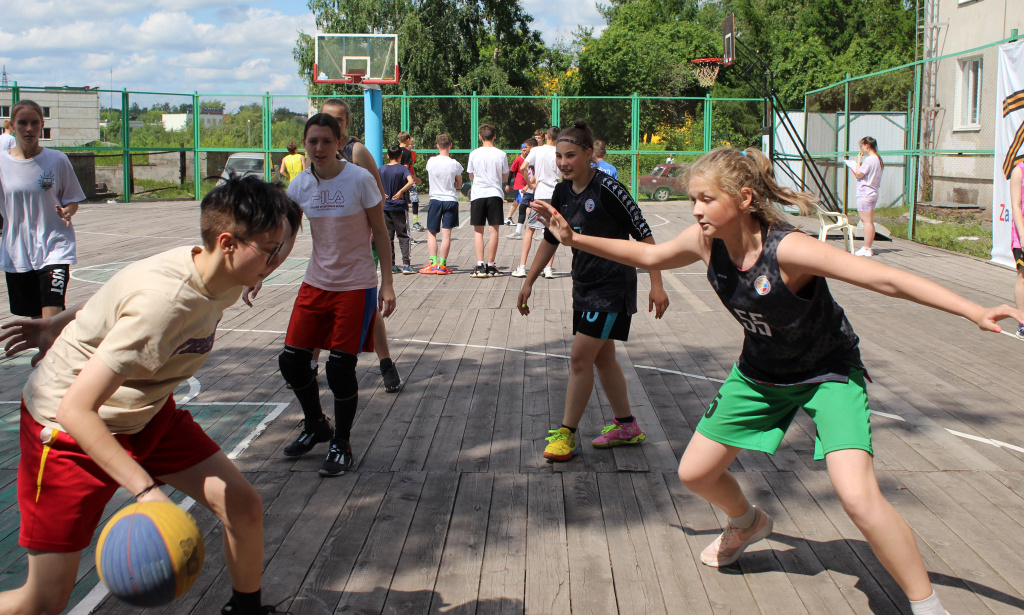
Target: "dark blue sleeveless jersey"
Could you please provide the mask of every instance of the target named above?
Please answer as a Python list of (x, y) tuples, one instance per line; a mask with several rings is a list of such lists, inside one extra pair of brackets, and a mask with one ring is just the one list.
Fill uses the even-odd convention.
[(832, 297), (825, 278), (816, 277), (795, 295), (782, 281), (777, 258), (777, 245), (789, 232), (799, 232), (792, 228), (770, 230), (764, 234), (762, 253), (754, 265), (747, 271), (741, 271), (732, 263), (724, 242), (718, 239), (713, 240), (707, 277), (724, 305), (745, 329), (744, 342), (738, 366), (741, 373), (752, 380), (768, 384), (791, 385), (833, 381), (846, 382), (850, 366), (862, 367), (857, 337), (843, 310)]
[[(631, 236), (638, 241), (653, 235), (640, 209), (622, 184), (608, 175), (598, 170), (586, 188), (579, 194), (573, 193), (571, 180), (563, 180), (556, 185), (550, 202), (577, 233), (592, 236), (626, 240)], [(636, 313), (637, 309), (637, 277), (636, 268), (573, 249), (572, 271), (573, 287), (573, 309), (577, 311)], [(558, 240), (546, 229), (543, 237), (550, 243), (558, 245)]]

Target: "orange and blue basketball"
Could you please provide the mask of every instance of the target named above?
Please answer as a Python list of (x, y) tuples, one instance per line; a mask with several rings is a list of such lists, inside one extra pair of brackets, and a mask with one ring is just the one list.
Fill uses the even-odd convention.
[(205, 555), (205, 543), (192, 515), (170, 502), (145, 502), (127, 506), (112, 517), (101, 533), (96, 551), (96, 565), (100, 578), (112, 594), (132, 605), (150, 607), (167, 604), (182, 596), (196, 581), (202, 569)]

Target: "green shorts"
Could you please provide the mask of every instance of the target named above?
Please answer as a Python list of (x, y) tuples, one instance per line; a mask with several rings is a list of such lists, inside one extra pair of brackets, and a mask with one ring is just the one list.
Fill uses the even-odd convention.
[(863, 369), (851, 367), (848, 383), (834, 382), (788, 386), (776, 386), (757, 383), (743, 376), (735, 365), (697, 426), (697, 431), (711, 440), (730, 446), (774, 454), (799, 408), (803, 408), (815, 423), (816, 429), (814, 459), (819, 460), (830, 452), (847, 449), (862, 449), (873, 455), (871, 444), (870, 414)]

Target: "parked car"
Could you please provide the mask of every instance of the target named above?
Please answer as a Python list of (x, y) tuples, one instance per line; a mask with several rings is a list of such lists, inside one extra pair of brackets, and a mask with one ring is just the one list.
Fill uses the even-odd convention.
[(672, 196), (687, 197), (686, 186), (681, 185), (681, 179), (687, 165), (680, 164), (664, 163), (657, 165), (650, 174), (638, 178), (638, 189), (641, 194), (647, 195), (658, 201), (666, 201)]
[(226, 162), (221, 176), (221, 180), (226, 180), (232, 172), (242, 176), (255, 175), (264, 178), (264, 154), (257, 152), (237, 152), (230, 155)]

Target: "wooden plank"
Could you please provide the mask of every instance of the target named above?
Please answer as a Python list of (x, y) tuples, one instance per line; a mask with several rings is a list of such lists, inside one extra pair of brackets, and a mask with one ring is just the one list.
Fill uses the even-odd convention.
[[(306, 580), (292, 602), (287, 606), (287, 610), (296, 615), (311, 613), (333, 613), (338, 605), (356, 559), (360, 553), (366, 537), (383, 500), (393, 476), (386, 473), (356, 473), (356, 485), (337, 518), (313, 565), (309, 568)], [(351, 480), (344, 477), (336, 480)]]
[(420, 497), (426, 474), (421, 472), (397, 474), (393, 479), (360, 551), (341, 597), (338, 610), (347, 613), (379, 614), (387, 597), (389, 587), (406, 540), (417, 501)]
[(527, 540), (526, 542), (528, 479), (525, 474), (495, 474), (486, 535), (486, 542), (480, 576), (479, 596), (476, 615), (494, 615), (523, 612), (525, 595)]
[(430, 607), (438, 611), (443, 605), (449, 613), (474, 613), (479, 592), (479, 580), (481, 575), (494, 475), (481, 473), (462, 473), (459, 483), (459, 489), (455, 501), (448, 535), (437, 576), (434, 600)]
[(612, 572), (608, 541), (597, 478), (595, 473), (572, 472), (562, 474), (565, 506), (565, 527), (568, 552), (569, 586), (572, 611), (580, 613), (598, 613), (606, 611), (615, 601), (616, 592)]
[(527, 521), (527, 557), (525, 595), (525, 613), (570, 613), (570, 600), (569, 583), (570, 577), (565, 528), (565, 515), (561, 474), (529, 474), (528, 516)]

